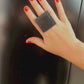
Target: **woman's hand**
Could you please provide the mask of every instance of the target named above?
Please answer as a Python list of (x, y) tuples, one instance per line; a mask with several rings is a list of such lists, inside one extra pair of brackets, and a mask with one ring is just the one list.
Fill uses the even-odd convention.
[(38, 0), (30, 0), (30, 2), (32, 6), (36, 12), (38, 16), (39, 16), (45, 12), (46, 11), (48, 11), (56, 23), (56, 25), (55, 25), (47, 31), (46, 32), (42, 32), (42, 31), (36, 23), (35, 20), (37, 17), (27, 5), (26, 7), (25, 5), (24, 10), (27, 16), (35, 27), (40, 33), (42, 35), (43, 39), (41, 39), (37, 37), (31, 37), (26, 40), (26, 43), (31, 43), (35, 44), (40, 47), (53, 54), (58, 55), (64, 58), (67, 58), (64, 56), (66, 56), (68, 52), (69, 54), (72, 48), (73, 47), (77, 45), (78, 43), (79, 42), (74, 33), (71, 25), (69, 21), (68, 20), (63, 8), (61, 1), (57, 0), (55, 0), (55, 2), (57, 9), (59, 17), (59, 19), (57, 16), (54, 11), (51, 7), (46, 0), (39, 0), (39, 4), (37, 1)]

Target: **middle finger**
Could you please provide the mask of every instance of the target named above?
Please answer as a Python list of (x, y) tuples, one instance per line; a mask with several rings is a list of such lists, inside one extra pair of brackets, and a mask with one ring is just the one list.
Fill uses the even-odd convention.
[(38, 0), (29, 0), (32, 6), (36, 12), (38, 16), (39, 16), (44, 13), (44, 11), (42, 7), (41, 7), (37, 1)]

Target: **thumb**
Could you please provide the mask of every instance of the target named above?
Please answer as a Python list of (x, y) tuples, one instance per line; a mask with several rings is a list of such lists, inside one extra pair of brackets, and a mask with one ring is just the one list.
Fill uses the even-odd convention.
[(37, 37), (31, 37), (27, 39), (26, 42), (27, 43), (32, 43), (42, 48), (44, 48), (44, 41), (41, 39)]

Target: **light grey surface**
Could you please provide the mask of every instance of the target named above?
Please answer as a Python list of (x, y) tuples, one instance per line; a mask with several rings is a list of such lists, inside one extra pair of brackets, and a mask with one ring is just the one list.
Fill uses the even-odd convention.
[(1, 84), (1, 71), (2, 67), (1, 69), (2, 65), (2, 56), (3, 44), (4, 36), (3, 32), (3, 28), (5, 20), (5, 15), (3, 9), (2, 11), (3, 5), (4, 0), (0, 0), (0, 84)]
[(7, 11), (8, 8), (7, 4), (8, 6), (7, 0), (0, 0), (0, 84), (3, 84), (1, 83), (2, 79), (1, 80), (2, 76), (2, 66), (3, 68), (2, 59), (3, 55), (1, 54), (3, 54), (4, 44), (6, 39), (5, 26), (8, 26), (6, 25), (7, 19), (7, 13), (8, 9)]
[(69, 83), (70, 84), (84, 84), (84, 70), (81, 69), (73, 64), (71, 68), (70, 78)]

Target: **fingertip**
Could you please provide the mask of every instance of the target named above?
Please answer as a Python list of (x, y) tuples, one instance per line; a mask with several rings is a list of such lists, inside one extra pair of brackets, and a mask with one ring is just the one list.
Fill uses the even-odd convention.
[(27, 44), (31, 43), (31, 41), (27, 40), (26, 41)]
[(30, 0), (28, 1), (32, 1), (34, 0)]
[(43, 0), (38, 0), (41, 1)]
[(27, 12), (28, 12), (29, 8), (28, 6), (24, 6), (24, 11)]
[(56, 3), (59, 3), (59, 0), (55, 0)]

